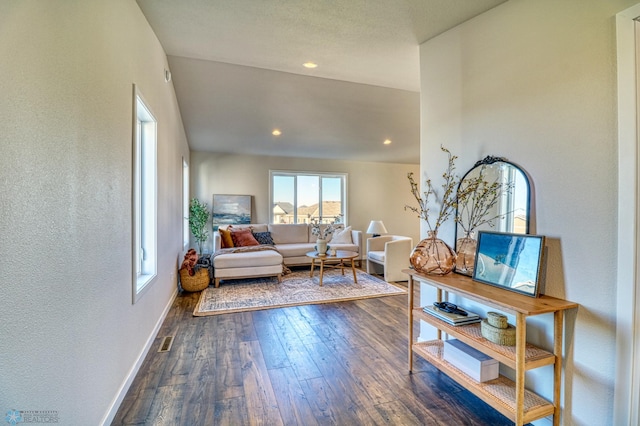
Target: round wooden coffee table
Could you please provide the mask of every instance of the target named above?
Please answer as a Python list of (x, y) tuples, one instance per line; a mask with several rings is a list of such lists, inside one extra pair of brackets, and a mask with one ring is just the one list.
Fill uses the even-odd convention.
[(306, 253), (306, 256), (312, 259), (310, 274), (312, 278), (317, 260), (320, 264), (319, 286), (323, 286), (323, 278), (325, 263), (329, 261), (328, 267), (333, 267), (335, 268), (340, 267), (343, 276), (344, 274), (344, 261), (346, 260), (350, 261), (354, 280), (354, 283), (357, 283), (357, 279), (354, 264), (354, 259), (358, 257), (358, 253), (349, 251), (337, 250), (335, 255), (320, 255), (315, 251)]

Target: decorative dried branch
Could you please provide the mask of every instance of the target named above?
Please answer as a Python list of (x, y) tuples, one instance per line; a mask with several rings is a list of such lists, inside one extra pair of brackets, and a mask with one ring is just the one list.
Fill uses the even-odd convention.
[[(458, 157), (451, 154), (449, 150), (441, 146), (441, 150), (447, 153), (448, 157), (448, 165), (447, 169), (442, 175), (444, 182), (442, 185), (442, 195), (440, 196), (433, 186), (431, 179), (426, 179), (426, 190), (423, 197), (419, 191), (418, 186), (413, 177), (413, 172), (407, 175), (411, 188), (411, 192), (418, 203), (418, 207), (405, 205), (404, 209), (412, 211), (417, 214), (419, 218), (425, 220), (431, 232), (436, 234), (440, 227), (452, 214), (457, 207), (456, 189), (459, 183), (459, 179), (454, 175), (455, 165), (455, 161)], [(433, 218), (430, 218), (430, 212), (429, 207), (430, 197), (433, 197), (435, 202), (439, 202), (440, 207), (434, 224), (432, 224)]]
[(502, 213), (491, 216), (490, 214), (504, 193), (511, 192), (514, 183), (507, 183), (499, 182), (497, 177), (492, 183), (485, 179), (485, 167), (483, 164), (477, 177), (465, 178), (462, 185), (458, 189), (458, 208), (455, 220), (466, 234), (469, 235), (477, 228), (482, 225), (487, 224), (491, 227), (495, 226), (495, 220), (499, 218), (504, 218), (506, 214)]
[(311, 223), (311, 233), (321, 239), (326, 239), (329, 235), (333, 234), (338, 227), (341, 223), (343, 214), (339, 214), (332, 223), (328, 224), (322, 231), (321, 228), (321, 224), (318, 220), (314, 219)]

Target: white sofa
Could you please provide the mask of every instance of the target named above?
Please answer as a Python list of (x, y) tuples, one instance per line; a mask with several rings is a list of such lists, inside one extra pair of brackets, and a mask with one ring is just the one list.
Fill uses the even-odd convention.
[[(215, 253), (221, 249), (222, 239), (218, 231), (213, 233), (213, 256), (214, 276), (216, 287), (221, 279), (231, 279), (261, 276), (279, 276), (282, 270), (282, 264), (289, 266), (306, 265), (311, 264), (311, 258), (307, 257), (306, 253), (314, 250), (316, 243), (317, 237), (311, 233), (311, 226), (307, 224), (252, 224), (250, 225), (232, 225), (233, 229), (251, 228), (253, 232), (269, 232), (274, 242), (274, 246), (277, 251), (263, 251), (217, 254)], [(328, 238), (328, 245), (333, 249), (353, 251), (360, 255), (354, 260), (361, 261), (363, 251), (362, 247), (363, 241), (361, 231), (351, 230), (351, 243), (331, 243), (333, 235)]]
[(384, 235), (382, 236), (367, 239), (367, 272), (371, 274), (374, 273), (384, 275), (384, 280), (388, 282), (393, 281), (407, 281), (409, 276), (401, 271), (410, 267), (410, 256), (414, 247), (412, 238), (408, 237), (393, 235)]

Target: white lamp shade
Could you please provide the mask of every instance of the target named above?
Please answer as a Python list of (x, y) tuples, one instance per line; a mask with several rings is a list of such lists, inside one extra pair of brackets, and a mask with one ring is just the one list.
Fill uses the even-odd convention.
[(387, 232), (386, 228), (381, 220), (372, 220), (370, 223), (366, 233), (371, 234), (386, 234)]

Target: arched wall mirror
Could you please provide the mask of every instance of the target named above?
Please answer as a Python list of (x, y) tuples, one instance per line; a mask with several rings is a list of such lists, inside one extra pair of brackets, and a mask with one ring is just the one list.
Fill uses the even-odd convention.
[(531, 219), (530, 213), (531, 197), (529, 180), (524, 170), (503, 158), (488, 156), (482, 160), (478, 161), (461, 179), (458, 189), (458, 205), (456, 213), (456, 251), (458, 258), (456, 265), (456, 272), (469, 276), (473, 275), (475, 256), (477, 231), (489, 231), (522, 234), (529, 234)]

